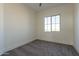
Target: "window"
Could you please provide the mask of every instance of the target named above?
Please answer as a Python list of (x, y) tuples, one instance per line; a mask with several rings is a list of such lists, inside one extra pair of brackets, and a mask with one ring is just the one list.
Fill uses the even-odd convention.
[(51, 32), (56, 31), (60, 31), (60, 15), (55, 15), (57, 16), (53, 16), (45, 17), (44, 20), (45, 32)]

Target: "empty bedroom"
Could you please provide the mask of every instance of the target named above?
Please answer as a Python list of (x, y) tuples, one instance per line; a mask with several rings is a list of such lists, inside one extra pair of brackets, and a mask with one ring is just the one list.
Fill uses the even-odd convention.
[(0, 55), (3, 56), (79, 56), (79, 35), (78, 37), (79, 33), (79, 4), (75, 3), (0, 3)]

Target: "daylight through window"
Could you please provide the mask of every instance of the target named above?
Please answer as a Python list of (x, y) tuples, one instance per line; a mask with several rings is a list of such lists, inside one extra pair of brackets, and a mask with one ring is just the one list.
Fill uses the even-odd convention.
[(46, 17), (44, 18), (45, 26), (45, 32), (51, 32), (56, 31), (60, 31), (60, 15), (55, 15), (57, 16), (52, 16)]

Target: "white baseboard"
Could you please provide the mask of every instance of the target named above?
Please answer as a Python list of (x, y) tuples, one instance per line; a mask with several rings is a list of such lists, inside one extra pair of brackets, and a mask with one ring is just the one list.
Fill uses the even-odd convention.
[(79, 52), (79, 51), (73, 44), (73, 46), (77, 52), (78, 54)]
[(3, 53), (5, 52), (0, 52), (0, 57)]
[(19, 47), (29, 43), (35, 40), (34, 38), (33, 40), (29, 40), (29, 41), (23, 44), (17, 46), (9, 49), (5, 49), (5, 54), (6, 52)]

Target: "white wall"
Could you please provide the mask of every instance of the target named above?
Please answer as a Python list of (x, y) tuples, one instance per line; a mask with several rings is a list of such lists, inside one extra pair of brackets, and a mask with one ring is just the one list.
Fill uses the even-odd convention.
[(75, 18), (74, 19), (74, 24), (75, 22), (74, 26), (75, 24), (74, 28), (75, 26), (74, 31), (75, 29), (74, 34), (75, 34), (74, 37), (75, 35), (74, 40), (74, 46), (79, 53), (79, 4), (75, 4), (75, 8), (74, 12), (75, 10), (74, 14)]
[[(73, 5), (61, 5), (63, 6), (49, 8), (44, 10), (44, 11), (39, 12), (37, 15), (38, 15), (37, 18), (37, 38), (43, 40), (45, 40), (55, 42), (67, 44), (72, 45), (73, 43)], [(57, 15), (55, 14), (60, 14), (61, 18), (61, 32), (57, 32), (47, 33), (44, 32), (44, 16), (48, 16)]]
[[(32, 9), (28, 7), (23, 4), (4, 4), (4, 6), (3, 8), (1, 3), (0, 6), (0, 49), (2, 50), (0, 50), (2, 54), (4, 48), (3, 45), (3, 39), (5, 42), (5, 49), (6, 47), (5, 51), (7, 51), (13, 49), (29, 42), (37, 38), (38, 39), (45, 40), (49, 41), (62, 43), (67, 44), (68, 44), (72, 45), (74, 40), (73, 39), (73, 6), (70, 5), (66, 6), (55, 7), (49, 8), (43, 11), (39, 12), (36, 14), (36, 12), (32, 10)], [(44, 32), (44, 28), (43, 25), (44, 27), (44, 22), (42, 21), (44, 21), (43, 17), (45, 16), (49, 16), (54, 15), (56, 14), (60, 14), (61, 16), (61, 32), (57, 32), (47, 33)], [(3, 10), (4, 12), (4, 19), (3, 18)], [(78, 45), (78, 42), (77, 41), (79, 40), (75, 41), (77, 42), (77, 44), (74, 45)], [(2, 34), (3, 35), (4, 33), (4, 40), (3, 38)], [(4, 21), (4, 23), (3, 23), (3, 19)], [(3, 27), (3, 24), (5, 25)], [(4, 10), (3, 9), (4, 7)]]
[(3, 39), (4, 35), (4, 32), (3, 27), (4, 29), (3, 20), (3, 4), (0, 4), (0, 56), (4, 51), (4, 37)]
[(4, 24), (5, 38), (6, 51), (10, 50), (22, 45), (27, 43), (35, 39), (35, 12), (31, 9), (23, 4), (4, 4)]

